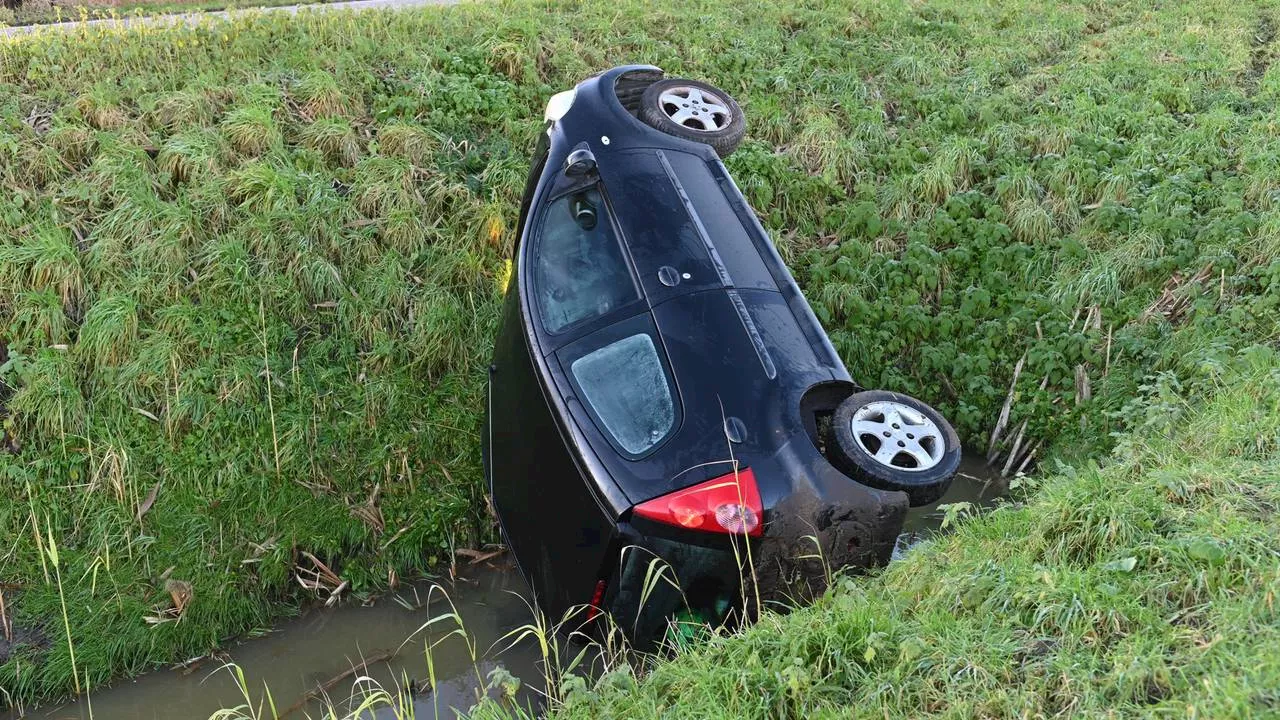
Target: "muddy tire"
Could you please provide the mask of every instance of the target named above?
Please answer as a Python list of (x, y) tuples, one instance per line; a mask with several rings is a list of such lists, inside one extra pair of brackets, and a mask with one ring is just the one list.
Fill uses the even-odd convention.
[(843, 401), (833, 415), (827, 441), (828, 456), (833, 465), (857, 481), (878, 489), (900, 491), (907, 494), (911, 506), (928, 505), (940, 499), (949, 488), (961, 460), (961, 446), (956, 432), (940, 414), (928, 405), (912, 397), (888, 391), (875, 390), (856, 393)]
[(673, 78), (655, 81), (644, 91), (639, 110), (639, 116), (642, 121), (654, 128), (671, 135), (711, 146), (722, 159), (736, 150), (745, 135), (746, 125), (743, 113), (737, 102), (727, 93), (709, 84), (687, 79)]

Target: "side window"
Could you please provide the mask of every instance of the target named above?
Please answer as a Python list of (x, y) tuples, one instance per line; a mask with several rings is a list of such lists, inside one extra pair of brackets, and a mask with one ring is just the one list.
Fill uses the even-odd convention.
[(586, 402), (618, 445), (631, 455), (640, 455), (662, 441), (671, 432), (675, 419), (675, 410), (669, 383), (651, 335), (642, 332), (625, 337), (593, 351), (572, 362), (571, 373)]
[(640, 297), (629, 272), (602, 197), (598, 190), (589, 188), (562, 196), (551, 203), (543, 216), (541, 231), (538, 236), (534, 266), (534, 289), (541, 319), (548, 332), (558, 333), (580, 322), (601, 316)]

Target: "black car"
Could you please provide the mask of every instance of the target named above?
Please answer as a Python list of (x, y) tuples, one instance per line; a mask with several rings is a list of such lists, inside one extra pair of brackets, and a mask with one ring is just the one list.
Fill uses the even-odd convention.
[(720, 622), (737, 609), (819, 588), (829, 569), (887, 562), (908, 506), (934, 502), (945, 492), (961, 458), (956, 433), (936, 411), (905, 395), (856, 387), (757, 219), (721, 162), (744, 137), (743, 111), (726, 92), (700, 82), (666, 78), (658, 67), (632, 66), (611, 69), (551, 98), (523, 200), (513, 271), (490, 371), (484, 443), (485, 470), (502, 531), (541, 608), (553, 618), (579, 607), (589, 619), (606, 610), (641, 648), (663, 637), (668, 618), (685, 612), (700, 621)]

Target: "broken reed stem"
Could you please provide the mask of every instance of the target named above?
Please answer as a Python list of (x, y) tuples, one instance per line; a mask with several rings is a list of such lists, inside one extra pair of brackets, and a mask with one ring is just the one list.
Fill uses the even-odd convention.
[(309, 703), (325, 694), (341, 681), (367, 669), (369, 665), (379, 662), (387, 661), (395, 657), (396, 652), (392, 650), (383, 650), (376, 653), (354, 666), (321, 684), (317, 688), (306, 693), (301, 699), (278, 715), (280, 720), (301, 709)]
[(1012, 466), (1017, 456), (1023, 440), (1023, 436), (1028, 423), (1028, 421), (1024, 419), (1014, 437), (1014, 442), (1004, 466), (1001, 472), (1001, 477), (1007, 477)]
[(1113, 325), (1108, 324), (1105, 352), (1105, 361), (1103, 375), (1104, 379), (1108, 375), (1111, 362), (1111, 355), (1112, 339)]
[(337, 603), (340, 596), (349, 586), (349, 581), (343, 580), (340, 584), (331, 591), (329, 596), (325, 602), (325, 607), (331, 607)]
[[(987, 463), (995, 466), (1001, 454), (997, 450), (1007, 426), (1013, 400), (1016, 393), (1016, 384), (1026, 358), (1025, 351), (1015, 367), (1009, 392), (1006, 397), (996, 424), (990, 436), (987, 451)], [(1001, 470), (1001, 477), (1007, 477), (1011, 471), (1018, 473), (1025, 469), (1039, 449), (1040, 442), (1028, 447), (1022, 455), (1024, 435), (1028, 423), (1025, 419), (1019, 427)], [(1085, 307), (1076, 307), (1068, 327), (1068, 332), (1074, 332), (1078, 322), (1083, 332), (1087, 332), (1090, 327), (1100, 332), (1102, 319), (1100, 306), (1094, 305)], [(1074, 378), (1076, 394), (1075, 399), (1077, 406), (1092, 399), (1092, 385), (1086, 363), (1075, 366)], [(1105, 369), (1109, 369), (1112, 328), (1109, 324), (1107, 336)], [(1042, 393), (1047, 387), (1051, 375), (1046, 373), (1039, 384), (1039, 389)], [(1043, 339), (1042, 325), (1037, 321), (1035, 325), (1037, 341)]]
[(4, 639), (8, 642), (12, 642), (12, 633), (11, 624), (9, 620), (3, 590), (0, 590), (0, 631), (2, 631)]
[(1078, 406), (1092, 399), (1092, 393), (1091, 382), (1086, 364), (1077, 364), (1075, 368), (1076, 404)]
[(1016, 364), (1014, 369), (1009, 391), (1002, 406), (996, 425), (991, 432), (987, 452), (987, 458), (988, 464), (993, 464), (997, 458), (996, 448), (999, 441), (1007, 424), (1016, 389), (1017, 382), (1026, 360), (1026, 353), (1025, 351)]
[(1043, 443), (1043, 438), (1035, 443), (1025, 455), (1015, 471), (1015, 475), (1023, 473), (1027, 467), (1034, 458), (1041, 447)]

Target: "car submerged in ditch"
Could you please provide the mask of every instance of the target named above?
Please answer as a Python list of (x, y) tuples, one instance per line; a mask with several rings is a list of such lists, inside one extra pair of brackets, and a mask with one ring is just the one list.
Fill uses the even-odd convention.
[(961, 445), (946, 419), (924, 403), (894, 392), (862, 390), (852, 379), (759, 222), (720, 160), (740, 143), (746, 128), (741, 109), (726, 92), (701, 82), (666, 77), (658, 67), (615, 67), (551, 98), (523, 198), (510, 280), (489, 376), (482, 456), (501, 531), (541, 610), (554, 620), (578, 610), (584, 622), (607, 612), (638, 648), (651, 648), (665, 637), (674, 616), (712, 623), (740, 620), (761, 602), (819, 591), (829, 570), (887, 563), (909, 506), (933, 503), (946, 491), (960, 461)]

